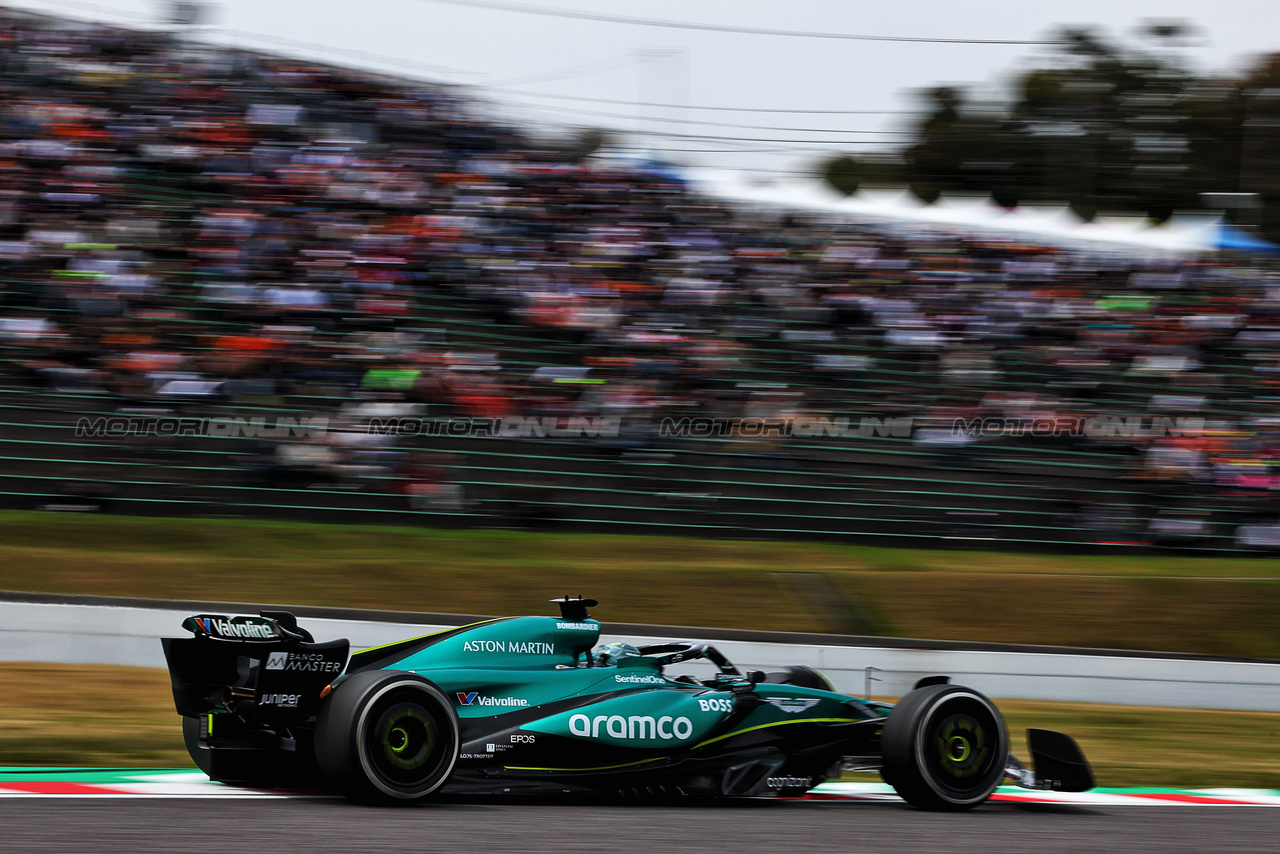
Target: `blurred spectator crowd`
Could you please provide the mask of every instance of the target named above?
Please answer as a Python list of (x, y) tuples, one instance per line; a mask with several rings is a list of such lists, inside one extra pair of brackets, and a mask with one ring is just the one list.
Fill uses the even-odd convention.
[[(330, 436), (266, 450), (276, 484), (334, 482), (339, 462), (396, 471), (413, 501), (457, 510), (465, 499), (449, 482), (447, 458), (398, 453), (394, 439), (360, 432), (370, 413), (490, 417), (618, 416), (626, 448), (661, 448), (655, 425), (663, 416), (908, 416), (923, 454), (975, 460), (1006, 446), (1048, 446), (1111, 456), (1127, 477), (1158, 492), (1238, 498), (1266, 519), (1280, 513), (1280, 272), (1242, 258), (1155, 258), (745, 208), (704, 197), (668, 166), (616, 157), (586, 156), (486, 116), (486, 105), (459, 90), (245, 52), (192, 48), (163, 36), (5, 13), (0, 14), (0, 335), (11, 380), (57, 391), (108, 395), (126, 406), (159, 406), (197, 412), (247, 401), (284, 400), (334, 414)], [(1073, 523), (1108, 537), (1194, 538), (1204, 519), (1174, 507), (1141, 509), (1083, 495), (1071, 511)], [(542, 341), (544, 350), (467, 338), (450, 323), (466, 307), (516, 342)], [(1161, 417), (1200, 419), (1182, 432), (1150, 429)], [(996, 426), (977, 434), (953, 428), (975, 418)]]

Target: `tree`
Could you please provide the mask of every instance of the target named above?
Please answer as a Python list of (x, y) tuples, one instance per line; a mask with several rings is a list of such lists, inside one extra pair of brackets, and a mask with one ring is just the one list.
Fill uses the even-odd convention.
[(822, 176), (833, 188), (846, 195), (856, 193), (864, 177), (864, 171), (861, 162), (853, 156), (845, 155), (831, 159), (824, 164), (822, 171)]
[(947, 191), (991, 193), (999, 203), (1066, 202), (1087, 219), (1099, 210), (1137, 210), (1162, 220), (1175, 210), (1199, 207), (1202, 193), (1245, 192), (1262, 194), (1265, 222), (1280, 222), (1280, 56), (1273, 53), (1239, 76), (1194, 74), (1183, 56), (1197, 29), (1184, 21), (1146, 21), (1138, 29), (1139, 41), (1119, 43), (1092, 29), (1065, 29), (1056, 36), (1053, 49), (1032, 68), (1019, 76), (995, 103), (976, 103), (962, 87), (938, 87), (921, 93), (926, 103), (910, 143), (900, 153), (905, 180), (925, 200)]
[(872, 155), (862, 156), (841, 155), (821, 163), (817, 174), (839, 192), (850, 195), (856, 192), (859, 188), (868, 184), (901, 184), (905, 179), (901, 162), (897, 156)]

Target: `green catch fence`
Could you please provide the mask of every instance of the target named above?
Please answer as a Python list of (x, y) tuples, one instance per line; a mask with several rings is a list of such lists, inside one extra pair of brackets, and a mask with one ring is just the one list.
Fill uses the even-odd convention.
[[(760, 442), (718, 437), (654, 439), (638, 444), (576, 439), (405, 435), (385, 450), (358, 451), (328, 477), (279, 483), (272, 441), (238, 435), (99, 434), (84, 428), (102, 417), (146, 413), (99, 395), (9, 389), (0, 394), (0, 503), (8, 507), (114, 512), (127, 514), (308, 519), (320, 521), (668, 533), (725, 537), (826, 539), (891, 545), (1059, 550), (1162, 549), (1223, 551), (1240, 548), (1238, 530), (1258, 514), (1252, 499), (1132, 477), (1124, 456), (1037, 446), (1032, 436), (961, 452), (931, 448), (912, 437), (864, 436)], [(306, 425), (317, 407), (301, 411), (266, 402), (188, 408), (187, 417), (226, 419)], [(438, 495), (411, 500), (395, 460), (415, 450), (439, 453)], [(1173, 511), (1210, 520), (1191, 536), (1168, 538), (1147, 521)], [(1090, 516), (1089, 507), (1110, 509)]]

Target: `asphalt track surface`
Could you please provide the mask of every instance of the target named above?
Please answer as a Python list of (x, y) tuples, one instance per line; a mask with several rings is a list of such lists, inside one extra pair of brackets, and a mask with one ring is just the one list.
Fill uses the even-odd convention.
[(952, 852), (1013, 851), (1040, 852), (1280, 852), (1280, 811), (1255, 807), (1097, 807), (991, 804), (963, 814), (926, 814), (894, 802), (749, 801), (713, 806), (598, 805), (526, 803), (472, 799), (405, 808), (369, 808), (334, 799), (271, 799), (224, 801), (180, 798), (129, 799), (93, 798), (39, 799), (0, 799), (0, 850), (7, 852), (94, 852), (100, 854), (189, 851), (452, 852), (519, 854), (619, 851), (635, 854), (738, 852), (742, 854), (824, 854), (828, 852)]

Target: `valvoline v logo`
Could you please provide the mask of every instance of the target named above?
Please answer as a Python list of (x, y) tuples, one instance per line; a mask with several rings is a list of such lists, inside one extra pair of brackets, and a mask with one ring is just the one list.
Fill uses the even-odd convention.
[(464, 706), (469, 706), (474, 703), (478, 696), (478, 691), (473, 691), (471, 692), (457, 692), (456, 695), (459, 703)]

